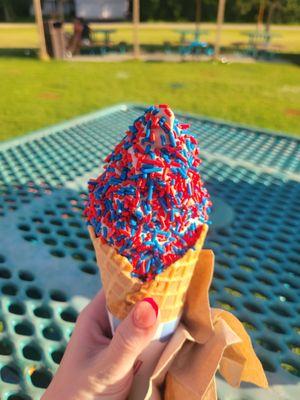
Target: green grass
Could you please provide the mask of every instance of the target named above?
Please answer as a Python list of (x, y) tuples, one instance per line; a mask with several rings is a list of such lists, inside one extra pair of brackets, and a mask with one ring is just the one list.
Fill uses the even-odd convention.
[(0, 61), (0, 106), (1, 110), (0, 127), (0, 136), (2, 140), (104, 107), (121, 102), (141, 102), (146, 104), (161, 103), (169, 103), (172, 108), (251, 125), (300, 134), (300, 79), (299, 68), (290, 65), (261, 63), (251, 64), (183, 63), (153, 63), (131, 62), (117, 63), (41, 62), (37, 60), (21, 59), (2, 59)]
[[(38, 46), (38, 41), (36, 28), (34, 24), (0, 24), (0, 48), (34, 48)], [(140, 40), (142, 44), (161, 44), (165, 41), (169, 41), (175, 43), (179, 41), (179, 35), (174, 30), (185, 28), (193, 29), (195, 24), (171, 23), (142, 23), (140, 29)], [(282, 25), (278, 26), (273, 25), (271, 31), (275, 35), (272, 44), (279, 47), (280, 51), (296, 53), (300, 53), (300, 25), (296, 26), (286, 26)], [(256, 24), (224, 24), (222, 36), (222, 46), (228, 46), (235, 42), (242, 42), (247, 43), (248, 38), (244, 33), (256, 29)], [(128, 24), (101, 24), (101, 28), (107, 27), (117, 29), (116, 33), (112, 34), (111, 38), (114, 43), (125, 41), (132, 44), (132, 25)], [(213, 43), (215, 39), (215, 24), (209, 23), (203, 23), (200, 27), (209, 31), (203, 36), (203, 40)], [(66, 28), (67, 32), (71, 30), (71, 25), (67, 23)], [(92, 24), (92, 27), (97, 27), (97, 24)]]

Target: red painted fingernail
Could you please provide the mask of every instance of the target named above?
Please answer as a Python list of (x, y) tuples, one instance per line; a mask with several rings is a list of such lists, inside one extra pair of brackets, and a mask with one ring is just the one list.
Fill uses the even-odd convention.
[(144, 298), (143, 301), (145, 301), (149, 303), (152, 307), (154, 310), (156, 314), (156, 318), (158, 315), (159, 308), (158, 306), (154, 299), (150, 297), (146, 297), (148, 298)]

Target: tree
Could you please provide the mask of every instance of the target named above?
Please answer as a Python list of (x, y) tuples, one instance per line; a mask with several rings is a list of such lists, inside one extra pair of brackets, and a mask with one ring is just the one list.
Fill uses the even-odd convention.
[(271, 22), (284, 23), (291, 22), (297, 23), (300, 19), (300, 4), (299, 0), (235, 0), (236, 7), (240, 16), (245, 16), (247, 21), (251, 20), (251, 15), (255, 15), (261, 18), (262, 6), (265, 12), (266, 18), (266, 29), (269, 29)]
[(10, 0), (0, 0), (0, 8), (2, 8), (4, 16), (5, 21), (9, 22), (12, 21), (13, 21), (15, 15), (14, 14), (13, 8)]
[(283, 2), (279, 0), (269, 0), (268, 3), (268, 10), (266, 22), (266, 30), (269, 34), (270, 30), (271, 24), (274, 13), (274, 12), (276, 9), (280, 9), (282, 8), (282, 4)]

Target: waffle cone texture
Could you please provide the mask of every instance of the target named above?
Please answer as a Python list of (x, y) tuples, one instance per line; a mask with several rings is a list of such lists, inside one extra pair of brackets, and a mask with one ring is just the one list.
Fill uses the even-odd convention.
[(102, 243), (101, 239), (96, 237), (92, 226), (88, 227), (90, 236), (92, 240), (96, 255), (98, 267), (99, 267), (108, 310), (117, 318), (121, 320), (126, 317), (135, 303), (142, 300), (147, 297), (152, 297), (159, 306), (161, 322), (166, 322), (174, 320), (181, 315), (185, 300), (186, 293), (188, 288), (200, 253), (208, 230), (208, 225), (204, 224), (200, 235), (193, 249), (189, 249), (184, 256), (169, 266), (153, 280), (149, 282), (141, 282), (138, 278), (134, 278), (130, 275), (133, 268), (127, 258), (118, 254), (114, 248), (106, 244)]

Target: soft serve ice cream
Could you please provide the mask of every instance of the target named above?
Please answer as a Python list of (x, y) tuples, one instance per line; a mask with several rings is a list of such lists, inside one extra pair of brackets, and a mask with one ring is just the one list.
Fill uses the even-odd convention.
[(207, 191), (203, 185), (199, 170), (200, 161), (196, 138), (188, 133), (189, 125), (180, 123), (176, 120), (172, 111), (166, 104), (147, 108), (143, 115), (136, 119), (124, 137), (105, 161), (104, 171), (98, 178), (89, 180), (89, 196), (85, 211), (85, 215), (89, 224), (93, 227), (96, 236), (129, 260), (133, 268), (131, 275), (145, 282), (153, 279), (170, 265), (180, 258), (195, 244), (201, 233), (203, 225), (207, 223), (211, 202)]

